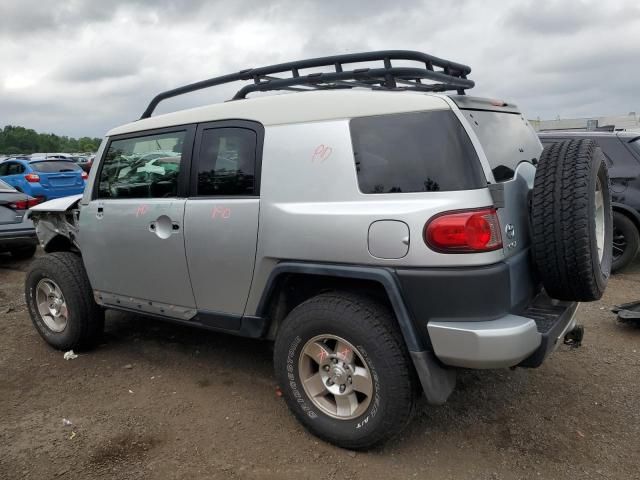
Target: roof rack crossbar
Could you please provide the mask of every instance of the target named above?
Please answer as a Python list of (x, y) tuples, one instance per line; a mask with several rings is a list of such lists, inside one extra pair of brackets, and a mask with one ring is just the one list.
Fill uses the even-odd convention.
[[(150, 102), (140, 119), (149, 118), (159, 103), (164, 100), (196, 91), (238, 81), (252, 82), (243, 87), (233, 96), (233, 100), (245, 98), (247, 94), (258, 91), (324, 89), (361, 87), (380, 89), (409, 89), (423, 91), (438, 91), (455, 90), (460, 94), (474, 86), (474, 82), (466, 78), (471, 71), (470, 67), (416, 51), (396, 50), (387, 50), (316, 58), (273, 65), (259, 68), (242, 70), (238, 72), (201, 81), (160, 93)], [(345, 69), (345, 65), (364, 62), (383, 62), (382, 67)], [(420, 62), (425, 68), (392, 66), (396, 60)], [(329, 66), (334, 71), (301, 74), (300, 70)], [(437, 83), (425, 84), (421, 80), (430, 80)], [(286, 77), (273, 76), (286, 73)], [(398, 83), (408, 86), (398, 88)]]

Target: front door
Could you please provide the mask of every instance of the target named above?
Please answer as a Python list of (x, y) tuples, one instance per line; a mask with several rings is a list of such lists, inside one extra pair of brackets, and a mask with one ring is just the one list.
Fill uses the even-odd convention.
[(256, 253), (259, 211), (259, 179), (262, 133), (262, 126), (253, 122), (234, 121), (205, 124), (198, 126), (194, 151), (190, 196), (186, 203), (184, 224), (187, 259), (196, 303), (201, 322), (231, 331), (240, 328), (240, 319), (244, 312), (252, 279)]
[(81, 209), (79, 241), (85, 265), (93, 288), (104, 304), (172, 317), (186, 319), (193, 317), (195, 304), (190, 282), (184, 248), (184, 227), (185, 195), (188, 178), (188, 168), (193, 142), (195, 127), (175, 128), (150, 133), (119, 136), (111, 139), (99, 168), (90, 203)]

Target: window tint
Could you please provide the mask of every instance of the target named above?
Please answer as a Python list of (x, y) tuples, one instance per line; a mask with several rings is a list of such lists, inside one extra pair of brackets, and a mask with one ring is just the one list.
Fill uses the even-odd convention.
[(2, 176), (7, 175), (9, 163), (0, 163), (0, 176)]
[(70, 172), (83, 170), (79, 166), (72, 162), (68, 161), (43, 161), (41, 162), (34, 162), (30, 164), (33, 170), (38, 172), (45, 173)]
[(398, 114), (351, 119), (350, 125), (359, 187), (361, 192), (365, 194), (407, 192), (445, 191), (481, 188), (485, 183), (478, 157), (470, 140), (459, 121), (451, 111), (436, 111)]
[(105, 156), (100, 175), (98, 191), (98, 198), (164, 198), (177, 196), (178, 180), (186, 131), (181, 131), (112, 141)]
[(501, 182), (511, 180), (518, 165), (524, 161), (532, 162), (539, 159), (541, 153), (540, 142), (535, 132), (523, 116), (519, 114), (501, 112), (470, 110), (461, 110), (478, 137), (493, 173), (496, 181)]
[(226, 195), (255, 195), (255, 181), (256, 146), (257, 138), (255, 131), (242, 128), (216, 128), (203, 131), (198, 160), (197, 185), (197, 195), (203, 196)]
[(640, 138), (638, 138), (628, 143), (629, 147), (637, 153), (640, 154)]
[(16, 163), (13, 162), (8, 164), (7, 171), (6, 175), (15, 175), (24, 173), (25, 169), (23, 165)]

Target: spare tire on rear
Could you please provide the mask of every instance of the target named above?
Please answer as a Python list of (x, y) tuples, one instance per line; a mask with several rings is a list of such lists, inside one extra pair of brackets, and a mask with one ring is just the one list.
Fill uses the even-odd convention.
[(601, 298), (609, 278), (612, 260), (612, 217), (608, 170), (602, 151), (592, 140), (581, 139), (558, 142), (546, 147), (541, 155), (535, 177), (532, 199), (531, 217), (535, 263), (545, 289), (551, 297), (562, 300), (581, 301), (593, 301)]

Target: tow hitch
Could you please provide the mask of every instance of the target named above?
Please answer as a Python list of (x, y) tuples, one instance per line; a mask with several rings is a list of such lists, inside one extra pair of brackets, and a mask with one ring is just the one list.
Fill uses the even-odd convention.
[(564, 337), (564, 344), (576, 348), (580, 347), (583, 339), (584, 333), (584, 327), (581, 325), (576, 325), (573, 329), (566, 333)]

